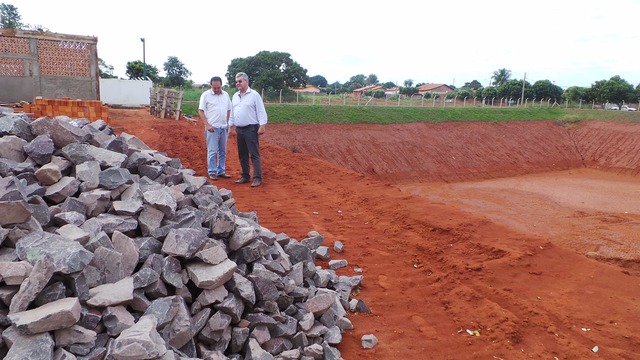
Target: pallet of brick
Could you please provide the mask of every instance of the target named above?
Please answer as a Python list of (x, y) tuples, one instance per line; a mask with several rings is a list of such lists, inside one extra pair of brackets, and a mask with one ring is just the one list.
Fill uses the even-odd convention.
[(35, 98), (32, 104), (24, 106), (26, 112), (33, 113), (35, 117), (39, 117), (46, 116), (50, 117), (61, 116), (67, 116), (73, 118), (85, 118), (91, 121), (94, 121), (99, 119), (108, 120), (108, 107), (102, 105), (102, 102), (98, 100), (73, 100), (69, 98), (53, 99)]

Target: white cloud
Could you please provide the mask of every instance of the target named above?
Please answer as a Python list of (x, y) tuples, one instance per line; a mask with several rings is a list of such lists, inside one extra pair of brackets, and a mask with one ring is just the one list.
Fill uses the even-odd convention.
[(192, 73), (192, 80), (198, 83), (206, 82), (214, 75), (224, 76), (231, 59), (251, 56), (262, 50), (287, 52), (311, 75), (322, 75), (330, 82), (344, 82), (354, 75), (375, 73), (382, 82), (390, 81), (402, 84), (407, 78), (417, 82), (439, 82), (458, 86), (476, 79), (486, 86), (493, 71), (504, 67), (511, 70), (514, 78), (521, 79), (525, 74), (530, 82), (547, 79), (561, 86), (589, 86), (596, 81), (619, 75), (634, 85), (640, 84), (640, 77), (634, 56), (636, 46), (640, 41), (632, 16), (625, 15), (640, 12), (640, 2), (632, 0), (617, 0), (615, 7), (589, 1), (579, 3), (545, 0), (529, 3), (520, 3), (504, 0), (440, 2), (435, 3), (403, 0), (383, 3), (328, 0), (321, 2), (278, 1), (206, 2), (186, 0), (177, 3), (114, 0), (100, 3), (72, 0), (47, 1), (15, 0), (10, 3), (17, 7), (25, 23), (42, 25), (54, 32), (98, 37), (98, 55), (115, 69), (115, 74), (124, 78), (126, 62), (143, 59), (141, 37), (146, 38), (146, 61), (161, 70), (168, 56), (176, 56)]

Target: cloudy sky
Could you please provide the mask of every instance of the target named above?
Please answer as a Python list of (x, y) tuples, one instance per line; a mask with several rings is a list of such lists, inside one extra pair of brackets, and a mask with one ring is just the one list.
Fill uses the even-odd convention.
[(415, 83), (444, 83), (456, 86), (475, 80), (487, 86), (494, 71), (503, 68), (511, 70), (513, 79), (549, 80), (562, 87), (577, 86), (589, 87), (596, 81), (618, 75), (635, 86), (640, 83), (640, 68), (635, 54), (640, 43), (640, 33), (637, 29), (637, 17), (640, 12), (640, 0), (616, 0), (611, 2), (546, 0), (519, 2), (508, 0), (492, 0), (420, 1), (404, 0), (381, 2), (350, 0), (299, 1), (289, 0), (200, 1), (186, 0), (171, 2), (137, 0), (96, 2), (83, 0), (4, 0), (17, 7), (24, 23), (41, 25), (56, 33), (98, 37), (98, 56), (115, 68), (114, 74), (124, 78), (126, 62), (143, 58), (143, 45), (139, 38), (146, 38), (146, 62), (157, 67), (163, 76), (163, 65), (169, 56), (176, 56), (192, 74), (191, 79), (197, 83), (206, 83), (214, 75), (224, 76), (232, 59), (252, 56), (263, 50), (284, 52), (308, 71), (308, 76), (323, 75), (330, 84), (336, 81), (343, 83), (356, 74), (376, 74), (380, 82), (390, 81), (401, 85), (409, 78)]

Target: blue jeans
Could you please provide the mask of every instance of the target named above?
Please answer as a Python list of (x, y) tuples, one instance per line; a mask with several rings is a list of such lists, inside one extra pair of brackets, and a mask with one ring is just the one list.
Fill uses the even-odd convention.
[(214, 132), (211, 132), (205, 129), (207, 150), (207, 159), (208, 175), (220, 175), (225, 173), (226, 169), (226, 158), (227, 148), (228, 130), (225, 126), (224, 128), (215, 128)]

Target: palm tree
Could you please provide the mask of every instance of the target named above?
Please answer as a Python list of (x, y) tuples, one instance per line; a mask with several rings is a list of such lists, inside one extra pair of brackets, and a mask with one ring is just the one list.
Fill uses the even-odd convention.
[(511, 71), (504, 68), (503, 68), (493, 72), (492, 81), (493, 79), (493, 85), (498, 86), (506, 82), (510, 79), (511, 75)]

